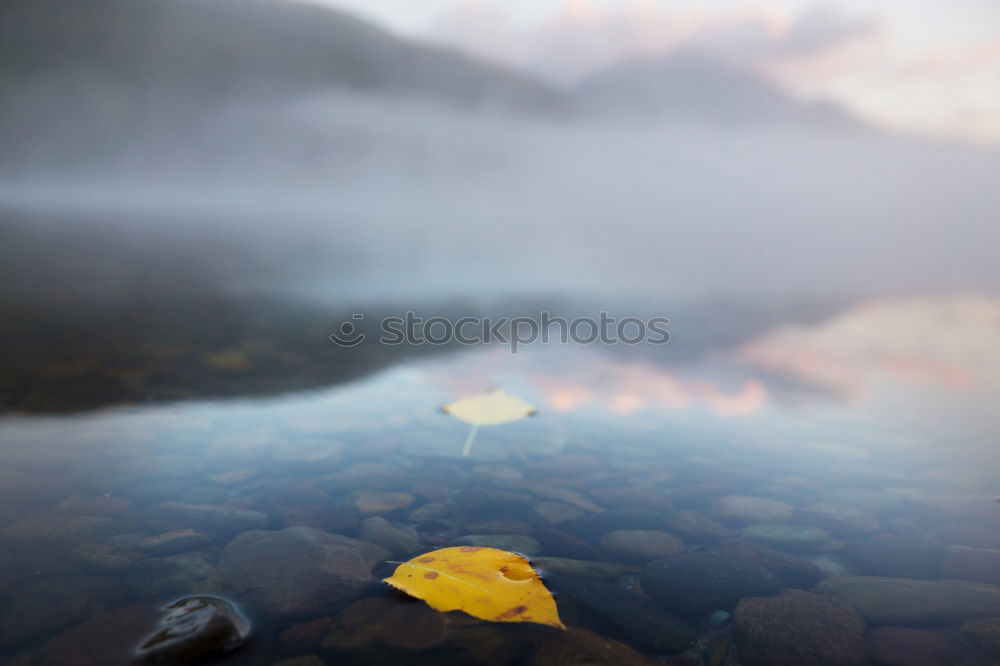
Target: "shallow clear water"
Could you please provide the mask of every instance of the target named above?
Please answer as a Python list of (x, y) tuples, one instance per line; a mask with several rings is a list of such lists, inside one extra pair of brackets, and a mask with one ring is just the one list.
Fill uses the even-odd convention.
[[(161, 608), (182, 597), (205, 594), (230, 601), (252, 628), (237, 650), (205, 658), (226, 663), (401, 663), (466, 664), (643, 663), (642, 658), (677, 664), (859, 663), (905, 644), (942, 657), (932, 663), (985, 663), (997, 649), (996, 621), (977, 630), (974, 618), (1000, 616), (1000, 505), (997, 501), (996, 392), (998, 304), (988, 299), (916, 300), (855, 306), (816, 324), (774, 328), (754, 339), (679, 363), (663, 348), (627, 354), (597, 346), (533, 346), (514, 356), (507, 349), (479, 348), (398, 364), (347, 384), (273, 397), (115, 407), (68, 416), (9, 415), (0, 420), (0, 587), (3, 657), (17, 665), (124, 663), (166, 614)], [(572, 642), (553, 629), (455, 619), (406, 600), (378, 581), (409, 556), (452, 544), (493, 545), (528, 555), (557, 599)], [(498, 386), (538, 406), (535, 417), (478, 431), (469, 458), (460, 456), (469, 427), (439, 410), (443, 403)], [(899, 579), (975, 581), (917, 588), (908, 612), (893, 611)], [(888, 590), (867, 597), (840, 585), (859, 576), (887, 577)], [(827, 658), (796, 653), (816, 640), (828, 642)], [(778, 599), (790, 609), (758, 608), (740, 598)], [(767, 622), (787, 610), (790, 635)], [(336, 541), (302, 527), (378, 544)], [(796, 597), (781, 590), (817, 587), (817, 596)], [(198, 651), (159, 658), (185, 664)], [(220, 648), (201, 635), (196, 649)], [(262, 542), (246, 532), (274, 532)]]

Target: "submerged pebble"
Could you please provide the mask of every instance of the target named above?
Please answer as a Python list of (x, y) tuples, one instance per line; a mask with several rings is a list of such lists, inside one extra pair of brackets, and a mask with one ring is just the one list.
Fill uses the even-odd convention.
[(160, 621), (158, 629), (138, 646), (137, 654), (142, 663), (175, 664), (189, 663), (223, 655), (241, 647), (250, 633), (250, 624), (229, 601), (216, 597), (196, 596), (177, 600), (164, 608), (166, 614)]
[(221, 576), (208, 555), (200, 551), (189, 551), (172, 556), (141, 559), (132, 566), (128, 573), (127, 579), (133, 594), (140, 598), (156, 600), (199, 593), (212, 594), (221, 592), (222, 588)]
[(531, 561), (534, 568), (540, 572), (543, 576), (549, 573), (566, 576), (600, 581), (611, 582), (618, 580), (626, 570), (620, 565), (605, 562), (577, 560), (557, 557), (545, 556), (543, 557), (533, 557)]
[(140, 550), (155, 555), (170, 555), (197, 548), (215, 540), (213, 535), (188, 528), (189, 529), (175, 530), (143, 538), (134, 545)]
[(357, 597), (376, 580), (371, 573), (374, 564), (392, 557), (389, 551), (378, 545), (306, 527), (293, 527), (278, 531), (249, 531), (237, 536), (225, 546), (219, 558), (218, 567), (225, 584), (247, 604), (271, 616), (284, 617), (298, 617), (331, 612)]
[(405, 509), (412, 505), (415, 499), (410, 493), (369, 490), (359, 490), (351, 494), (348, 498), (348, 504), (358, 510), (363, 516), (386, 515)]
[(1000, 660), (1000, 617), (983, 617), (966, 620), (959, 628), (960, 634), (974, 644), (978, 645), (986, 656), (995, 660)]
[(760, 524), (747, 526), (740, 531), (741, 536), (746, 538), (780, 550), (802, 551), (819, 549), (831, 541), (831, 535), (824, 530), (804, 525), (779, 524)]
[(651, 530), (617, 530), (605, 534), (600, 541), (600, 547), (614, 559), (638, 563), (643, 563), (684, 552), (685, 548), (685, 543), (675, 536), (667, 532)]
[(661, 608), (645, 597), (632, 592), (617, 584), (571, 577), (553, 576), (545, 583), (557, 592), (575, 601), (619, 628), (628, 638), (628, 642), (637, 648), (654, 652), (682, 652), (698, 638), (696, 632), (685, 622)]
[(468, 546), (489, 547), (518, 553), (529, 556), (538, 554), (542, 552), (541, 544), (532, 537), (520, 534), (475, 534), (458, 537), (454, 541), (455, 545)]
[(396, 557), (406, 557), (419, 551), (422, 547), (421, 540), (415, 535), (394, 525), (382, 517), (371, 517), (365, 519), (361, 525), (360, 539), (381, 546), (389, 551)]
[(866, 625), (861, 616), (846, 603), (813, 593), (793, 590), (776, 597), (743, 599), (737, 606), (733, 615), (733, 636), (743, 666), (865, 666), (868, 662), (864, 642)]
[(779, 579), (773, 573), (753, 559), (736, 553), (712, 551), (701, 551), (683, 554), (651, 562), (643, 568), (641, 579), (642, 586), (646, 593), (665, 608), (687, 615), (707, 613), (716, 609), (731, 610), (741, 598), (776, 593), (781, 586)]
[(983, 583), (957, 580), (925, 580), (877, 577), (852, 576), (828, 579), (817, 586), (820, 592), (839, 598), (851, 604), (868, 620), (875, 623), (897, 623), (904, 624), (939, 619), (954, 619), (1000, 615), (1000, 586)]
[(750, 496), (732, 495), (718, 498), (712, 503), (712, 517), (724, 523), (752, 524), (757, 523), (783, 523), (791, 519), (795, 512), (795, 508), (788, 503), (776, 500)]
[(871, 656), (880, 663), (890, 666), (953, 666), (964, 656), (967, 650), (961, 641), (952, 636), (938, 632), (906, 627), (877, 627), (868, 632), (866, 642)]
[(976, 548), (961, 546), (948, 546), (942, 566), (942, 572), (945, 577), (985, 582), (1000, 585), (1000, 550)]

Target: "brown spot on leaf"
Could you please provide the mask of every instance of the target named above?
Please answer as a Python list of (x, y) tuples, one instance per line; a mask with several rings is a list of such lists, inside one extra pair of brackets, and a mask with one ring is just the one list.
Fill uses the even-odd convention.
[(434, 561), (435, 558), (431, 557), (424, 557), (417, 560), (420, 562), (424, 563), (428, 563)]
[(495, 617), (495, 621), (500, 621), (507, 620), (523, 613), (527, 611), (527, 607), (523, 605), (519, 605), (508, 610)]
[(475, 552), (479, 551), (482, 548), (478, 547), (469, 546), (465, 546), (460, 548), (461, 552), (469, 552), (467, 553)]
[(438, 577), (439, 575), (438, 573), (433, 571), (429, 571), (424, 574), (424, 578), (433, 580), (434, 579)]

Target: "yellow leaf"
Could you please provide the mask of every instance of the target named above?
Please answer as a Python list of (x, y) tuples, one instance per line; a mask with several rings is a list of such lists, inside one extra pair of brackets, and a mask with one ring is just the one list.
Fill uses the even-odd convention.
[(565, 629), (559, 618), (555, 601), (527, 560), (518, 554), (492, 548), (467, 546), (439, 549), (416, 557), (398, 566), (392, 576), (383, 580), (396, 588), (423, 601), (438, 611), (460, 610), (479, 619), (501, 622), (534, 622)]
[(443, 407), (444, 411), (461, 420), (474, 425), (498, 425), (522, 419), (533, 414), (535, 410), (532, 405), (499, 389), (476, 395), (447, 404)]
[(463, 457), (467, 457), (471, 450), (472, 441), (475, 437), (478, 427), (482, 425), (498, 425), (522, 419), (535, 413), (534, 406), (498, 388), (489, 392), (476, 395), (447, 404), (442, 408), (445, 412), (461, 420), (471, 424), (472, 428), (466, 440), (462, 453)]

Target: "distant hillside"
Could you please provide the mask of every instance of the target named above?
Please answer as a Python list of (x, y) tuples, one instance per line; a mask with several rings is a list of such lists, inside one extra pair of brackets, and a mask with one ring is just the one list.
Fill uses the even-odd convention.
[(571, 105), (570, 96), (531, 77), (448, 50), (402, 39), (374, 25), (333, 9), (285, 0), (3, 0), (0, 7), (0, 142), (5, 147), (0, 163), (60, 163), (69, 155), (81, 161), (112, 151), (133, 136), (167, 136), (191, 129), (223, 108), (248, 109), (257, 105), (338, 91), (378, 96), (416, 98), (458, 107), (547, 114), (565, 112)]
[(699, 53), (681, 52), (663, 58), (632, 60), (600, 72), (583, 81), (577, 88), (577, 96), (586, 106), (603, 111), (641, 117), (680, 120), (688, 119), (727, 125), (755, 125), (861, 127), (861, 123), (842, 108), (833, 103), (805, 102), (794, 98), (759, 76)]
[(0, 7), (0, 80), (5, 89), (59, 74), (100, 80), (105, 85), (126, 87), (138, 94), (189, 94), (212, 98), (228, 98), (235, 95), (273, 94), (341, 86), (359, 90), (407, 92), (472, 105), (490, 104), (532, 110), (559, 108), (567, 103), (564, 95), (532, 78), (446, 50), (407, 41), (364, 21), (332, 9), (282, 0), (19, 0), (6, 0)]

